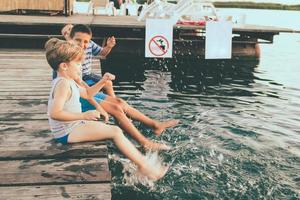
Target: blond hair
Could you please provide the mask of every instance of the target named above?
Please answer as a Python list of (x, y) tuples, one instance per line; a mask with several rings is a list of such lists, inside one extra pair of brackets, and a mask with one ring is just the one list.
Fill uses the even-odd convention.
[(64, 62), (69, 62), (73, 60), (79, 59), (83, 59), (83, 58), (85, 54), (83, 49), (74, 43), (62, 40), (55, 38), (51, 38), (46, 42), (45, 46), (46, 54), (46, 58), (48, 63), (51, 67), (53, 70), (57, 71), (59, 67), (60, 64)]

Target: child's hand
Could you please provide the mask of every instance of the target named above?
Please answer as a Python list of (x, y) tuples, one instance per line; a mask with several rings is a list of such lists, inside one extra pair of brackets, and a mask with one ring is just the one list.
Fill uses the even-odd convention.
[(71, 40), (70, 35), (71, 30), (73, 27), (73, 25), (71, 24), (67, 24), (66, 27), (65, 25), (61, 31), (62, 34), (67, 41)]
[(108, 123), (109, 119), (109, 115), (108, 114), (103, 108), (99, 107), (98, 106), (97, 111), (101, 114), (99, 115), (103, 116), (105, 124), (106, 123)]
[(114, 75), (110, 73), (105, 73), (103, 76), (104, 79), (107, 80), (112, 80), (110, 81), (115, 80), (115, 75)]
[(84, 121), (85, 120), (92, 120), (96, 121), (100, 118), (100, 114), (99, 111), (95, 110), (92, 110), (82, 113)]
[(113, 48), (116, 44), (116, 40), (114, 36), (110, 37), (107, 39), (106, 45), (111, 48)]

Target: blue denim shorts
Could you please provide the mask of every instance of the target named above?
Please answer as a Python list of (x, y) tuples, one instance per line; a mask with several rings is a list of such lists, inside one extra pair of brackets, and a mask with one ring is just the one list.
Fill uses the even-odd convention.
[[(87, 75), (83, 75), (82, 79), (90, 86), (91, 86), (95, 84), (100, 81), (102, 77), (93, 73)], [(93, 110), (97, 109), (86, 100), (82, 98), (80, 98), (80, 100), (82, 107), (82, 111), (84, 112), (89, 110)], [(108, 96), (102, 92), (98, 92), (94, 97), (95, 101), (98, 103), (102, 102)]]
[(84, 75), (83, 74), (82, 80), (83, 80), (90, 86), (91, 86), (95, 84), (101, 80), (102, 78), (102, 77), (93, 73), (90, 74)]
[[(93, 110), (97, 109), (86, 100), (87, 99), (80, 98), (81, 108), (82, 106), (82, 112), (85, 112), (89, 110)], [(101, 103), (104, 100), (106, 99), (107, 95), (102, 92), (97, 93), (94, 97), (94, 99), (97, 103)]]
[(56, 142), (58, 142), (65, 145), (68, 144), (68, 140), (69, 134), (68, 134), (64, 136), (59, 138), (55, 138)]

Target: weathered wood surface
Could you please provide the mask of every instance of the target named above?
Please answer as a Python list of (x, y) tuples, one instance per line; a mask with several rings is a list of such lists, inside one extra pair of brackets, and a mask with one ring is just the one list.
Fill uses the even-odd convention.
[(26, 160), (4, 161), (0, 161), (0, 186), (34, 185), (49, 184), (59, 184), (102, 183), (106, 183), (110, 182), (110, 173), (108, 167), (108, 163), (106, 158), (84, 158), (80, 159), (60, 159)]
[[(39, 113), (43, 112), (45, 115), (45, 113), (47, 109), (47, 100), (40, 100), (36, 101), (30, 100), (25, 100), (21, 101), (17, 100), (3, 100), (1, 101), (0, 102), (0, 115), (4, 113), (12, 113), (17, 111), (19, 113)], [(1, 94), (3, 93), (5, 92), (1, 92)], [(49, 91), (44, 91), (47, 92)]]
[(10, 200), (49, 200), (74, 199), (79, 200), (88, 199), (107, 200), (111, 198), (110, 189), (110, 184), (104, 183), (100, 184), (93, 184), (59, 185), (50, 185), (42, 186), (44, 185), (36, 186), (28, 186), (6, 187), (0, 187), (1, 199)]
[(64, 158), (101, 157), (107, 157), (107, 148), (104, 142), (101, 141), (92, 143), (87, 143), (68, 145), (62, 145), (57, 143), (52, 140), (51, 135), (48, 124), (46, 120), (30, 121), (23, 121), (19, 120), (21, 121), (7, 122), (0, 121), (0, 160), (26, 159), (33, 158)]
[[(73, 15), (68, 17), (58, 16), (17, 16), (5, 15), (1, 15), (0, 20), (0, 24), (31, 25), (53, 25), (53, 24), (62, 26), (67, 23), (76, 24), (88, 24), (92, 26), (112, 27), (137, 28), (145, 28), (145, 22), (141, 22), (137, 20), (137, 17), (133, 16), (99, 16), (77, 15)], [(245, 31), (246, 32), (294, 32), (296, 31), (291, 29), (285, 28), (281, 28), (269, 26), (249, 25), (242, 25), (236, 24), (233, 28), (233, 32), (237, 31), (241, 32)], [(174, 26), (175, 29), (205, 29), (204, 26), (177, 25)]]
[[(49, 128), (47, 116), (47, 102), (51, 84), (52, 71), (46, 62), (43, 50), (14, 50), (0, 49), (0, 152), (0, 199), (107, 199), (111, 198), (110, 186), (111, 176), (108, 166), (107, 153), (107, 147), (104, 141), (66, 145), (62, 145), (54, 141)], [(95, 66), (99, 66), (99, 62), (95, 62)]]
[(33, 121), (31, 120), (27, 121), (23, 120), (15, 121), (4, 121), (0, 120), (0, 160), (26, 159), (33, 158), (64, 158), (101, 157), (107, 157), (107, 148), (105, 142), (101, 141), (92, 143), (87, 143), (68, 145), (62, 145), (55, 142), (52, 139), (47, 120), (39, 120)]

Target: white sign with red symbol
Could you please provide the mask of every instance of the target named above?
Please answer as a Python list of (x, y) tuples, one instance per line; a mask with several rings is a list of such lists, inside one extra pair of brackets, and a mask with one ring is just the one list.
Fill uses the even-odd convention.
[(147, 19), (146, 22), (146, 28), (145, 49), (145, 57), (167, 58), (171, 58), (172, 57), (173, 45), (173, 25), (171, 21), (170, 20), (160, 19)]

